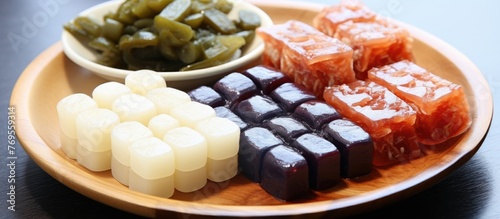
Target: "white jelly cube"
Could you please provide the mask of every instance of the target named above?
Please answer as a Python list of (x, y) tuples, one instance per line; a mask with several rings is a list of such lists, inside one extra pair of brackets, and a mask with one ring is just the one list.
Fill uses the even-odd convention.
[(92, 97), (97, 103), (100, 108), (112, 109), (112, 105), (115, 100), (121, 96), (128, 94), (132, 94), (132, 90), (124, 84), (116, 82), (107, 82), (97, 86), (93, 91), (92, 93)]
[(205, 137), (207, 141), (208, 151), (208, 158), (220, 160), (232, 157), (238, 153), (239, 149), (240, 132), (240, 128), (233, 122), (228, 119), (224, 118), (217, 117), (213, 117), (202, 121), (198, 123), (195, 130)]
[(180, 127), (180, 125), (179, 121), (172, 117), (166, 114), (159, 114), (151, 119), (148, 124), (148, 128), (152, 131), (154, 136), (158, 138), (163, 139), (164, 136), (166, 132), (170, 130), (175, 128)]
[(174, 153), (172, 149), (168, 144), (161, 140), (155, 137), (151, 137), (137, 141), (129, 148), (130, 152), (130, 169), (136, 173), (142, 178), (147, 179), (154, 179), (166, 177), (174, 174), (175, 170), (175, 160)]
[(166, 83), (164, 79), (157, 73), (153, 71), (149, 70), (139, 70), (128, 74), (125, 79), (125, 85), (129, 87), (132, 91), (134, 93), (141, 95), (145, 95), (148, 91), (153, 89), (162, 87), (166, 87)]
[(103, 151), (100, 152), (90, 151), (83, 147), (78, 147), (77, 152), (77, 162), (86, 168), (92, 171), (97, 172), (109, 170), (111, 169), (111, 156), (112, 158), (111, 150)]
[(124, 185), (128, 186), (129, 185), (129, 181), (130, 169), (129, 165), (126, 165), (120, 162), (113, 156), (111, 158), (111, 171), (113, 178), (114, 178), (119, 182)]
[(176, 170), (175, 175), (174, 173), (175, 183), (175, 187), (178, 191), (187, 193), (188, 192), (192, 192), (198, 190), (202, 188), (206, 185), (207, 181), (207, 177), (206, 166), (190, 171), (184, 171)]
[(129, 147), (134, 143), (141, 140), (146, 138), (153, 137), (152, 133), (147, 127), (140, 123), (135, 121), (130, 122), (123, 122), (113, 128), (111, 135), (111, 140), (112, 160), (111, 169), (113, 177), (118, 181), (124, 185), (128, 185), (130, 164), (130, 154)]
[(84, 147), (87, 151), (99, 152), (111, 150), (111, 130), (121, 122), (117, 114), (112, 111), (107, 109), (98, 108), (94, 108), (81, 112), (76, 118), (76, 122), (77, 138), (80, 146)]
[(190, 102), (191, 100), (190, 96), (186, 92), (173, 88), (166, 87), (154, 89), (149, 91), (145, 96), (155, 104), (157, 108), (159, 114), (170, 114), (172, 108), (183, 103)]
[(171, 197), (174, 193), (175, 189), (174, 184), (174, 175), (169, 176), (156, 179), (145, 179), (143, 178), (133, 171), (130, 171), (129, 178), (129, 188), (134, 191), (140, 192), (145, 194), (152, 195), (160, 197), (167, 198)]
[(113, 156), (120, 162), (125, 165), (129, 166), (130, 155), (129, 151), (129, 147), (134, 143), (139, 140), (151, 137), (153, 137), (152, 131), (142, 124), (138, 122), (133, 121), (131, 122), (123, 122), (113, 128), (111, 135), (111, 147)]
[(150, 119), (157, 115), (157, 111), (155, 105), (149, 100), (143, 96), (135, 94), (130, 94), (128, 95), (124, 95), (116, 99), (113, 103), (112, 110), (118, 114), (121, 121), (137, 121), (145, 125), (147, 125)]
[(238, 171), (238, 155), (234, 155), (234, 156), (224, 159), (220, 160), (216, 160), (209, 158), (208, 157), (207, 164), (207, 178), (212, 181), (215, 182), (222, 182), (230, 179), (237, 175)]
[(76, 116), (81, 112), (85, 110), (93, 108), (97, 108), (97, 104), (92, 98), (85, 94), (80, 93), (76, 93), (68, 96), (59, 101), (57, 105), (57, 109), (60, 127), (62, 132), (70, 138), (77, 139), (76, 130)]
[(216, 116), (215, 110), (211, 107), (207, 105), (192, 101), (187, 103), (181, 104), (173, 108), (170, 115), (175, 118), (180, 122), (182, 126), (186, 126), (191, 128), (195, 128), (197, 123), (206, 119), (211, 118)]
[(163, 139), (167, 144), (171, 146), (174, 152), (175, 156), (175, 165), (177, 170), (186, 171), (190, 171), (201, 168), (206, 165), (207, 157), (207, 144), (205, 138), (197, 132), (190, 128), (186, 127), (180, 127), (171, 130), (166, 133)]
[(78, 140), (75, 138), (71, 138), (62, 132), (60, 134), (61, 148), (66, 155), (68, 157), (72, 159), (77, 159), (77, 149), (79, 146)]

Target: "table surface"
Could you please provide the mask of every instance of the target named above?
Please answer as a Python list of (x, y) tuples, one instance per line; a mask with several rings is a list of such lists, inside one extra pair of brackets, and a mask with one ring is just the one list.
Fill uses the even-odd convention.
[[(36, 1), (19, 0), (15, 1), (3, 1), (0, 10), (0, 74), (2, 78), (0, 82), (0, 139), (2, 143), (0, 150), (1, 171), (0, 178), (0, 218), (7, 218), (86, 218), (104, 215), (112, 215), (122, 218), (136, 217), (135, 215), (104, 205), (88, 198), (68, 188), (46, 173), (33, 162), (18, 143), (15, 145), (17, 158), (15, 168), (15, 212), (8, 209), (9, 178), (7, 154), (8, 121), (7, 117), (10, 98), (13, 86), (25, 67), (39, 54), (60, 39), (61, 26), (81, 11), (104, 0), (73, 1), (67, 0), (40, 0)], [(499, 1), (469, 1), (461, 0), (457, 1), (447, 0), (438, 1), (422, 0), (383, 0), (375, 1), (365, 0), (366, 4), (375, 11), (418, 27), (444, 40), (459, 50), (475, 63), (489, 83), (495, 102), (499, 102), (500, 70), (497, 53), (500, 49), (500, 24)], [(438, 184), (418, 194), (375, 210), (354, 216), (361, 218), (392, 218), (410, 215), (421, 218), (500, 218), (500, 154), (500, 150), (495, 142), (500, 140), (500, 119), (493, 115), (493, 120), (488, 134), (479, 150), (473, 158)], [(336, 4), (336, 0), (309, 0), (324, 4)]]

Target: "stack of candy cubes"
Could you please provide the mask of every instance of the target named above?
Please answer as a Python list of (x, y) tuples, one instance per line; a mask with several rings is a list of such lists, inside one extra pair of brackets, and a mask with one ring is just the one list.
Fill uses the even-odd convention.
[(362, 176), (370, 173), (372, 168), (373, 143), (369, 135), (358, 126), (343, 117), (332, 107), (322, 100), (318, 99), (312, 92), (299, 85), (292, 83), (291, 79), (281, 72), (267, 66), (256, 66), (239, 73), (231, 73), (216, 82), (212, 87), (202, 86), (187, 92), (192, 100), (198, 102), (209, 105), (214, 108), (217, 116), (229, 119), (239, 126), (241, 133), (239, 144), (238, 164), (243, 175), (253, 182), (259, 183), (262, 188), (277, 199), (287, 201), (306, 196), (310, 190), (322, 190), (331, 188), (340, 182), (342, 178), (353, 178)]
[(238, 125), (228, 119), (216, 116), (216, 111), (208, 105), (192, 101), (187, 93), (167, 86), (163, 78), (154, 72), (147, 70), (140, 70), (127, 75), (124, 84), (116, 82), (107, 82), (95, 87), (91, 96), (81, 93), (69, 95), (58, 102), (57, 109), (61, 133), (61, 147), (65, 154), (89, 170), (97, 172), (110, 170), (115, 179), (132, 190), (148, 194), (167, 198), (172, 196), (175, 190), (182, 192), (193, 192), (205, 186), (207, 179), (216, 182), (227, 181), (237, 174), (240, 131)]

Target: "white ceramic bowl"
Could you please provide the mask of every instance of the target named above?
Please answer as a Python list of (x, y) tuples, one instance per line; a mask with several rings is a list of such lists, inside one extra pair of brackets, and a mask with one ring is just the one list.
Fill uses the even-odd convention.
[[(264, 42), (256, 35), (252, 43), (246, 45), (240, 57), (226, 63), (216, 66), (203, 69), (187, 71), (162, 72), (158, 72), (166, 81), (168, 86), (183, 89), (189, 89), (204, 84), (212, 82), (219, 78), (224, 74), (255, 62), (259, 59), (264, 50)], [(67, 57), (80, 66), (106, 79), (110, 80), (123, 82), (124, 78), (132, 71), (105, 66), (97, 63), (97, 53), (89, 49), (68, 32), (64, 30), (62, 34), (62, 38), (63, 50)], [(86, 16), (93, 18), (97, 21), (102, 21), (102, 17), (109, 12), (115, 11), (124, 0), (114, 0), (97, 5), (84, 11), (79, 14), (81, 16)], [(249, 10), (258, 14), (261, 19), (261, 26), (270, 26), (274, 24), (269, 16), (259, 8), (247, 2), (240, 0), (233, 0), (234, 7), (228, 16), (233, 19), (237, 18), (239, 9)]]

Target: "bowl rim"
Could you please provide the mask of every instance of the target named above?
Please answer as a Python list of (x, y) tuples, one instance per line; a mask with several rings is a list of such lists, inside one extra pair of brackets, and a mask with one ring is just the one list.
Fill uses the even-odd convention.
[[(256, 34), (252, 43), (247, 45), (255, 44), (253, 49), (243, 53), (240, 57), (225, 63), (219, 65), (201, 69), (186, 71), (182, 71), (156, 72), (167, 81), (180, 81), (198, 79), (209, 77), (228, 72), (242, 67), (250, 63), (258, 58), (263, 54), (265, 47), (264, 41)], [(75, 47), (75, 43), (81, 44), (77, 47), (85, 48), (85, 46), (67, 31), (63, 29), (61, 39), (63, 50), (66, 56), (72, 61), (83, 68), (87, 69), (100, 76), (109, 79), (116, 79), (123, 80), (130, 73), (135, 71), (131, 70), (115, 68), (99, 64), (81, 55)], [(231, 0), (237, 8), (250, 10), (258, 14), (261, 19), (261, 26), (272, 26), (273, 22), (269, 15), (258, 7), (248, 2), (240, 0)], [(113, 0), (102, 3), (89, 8), (79, 13), (78, 16), (86, 16), (93, 13), (97, 10), (116, 9), (124, 0)], [(93, 53), (89, 50), (86, 51)]]

